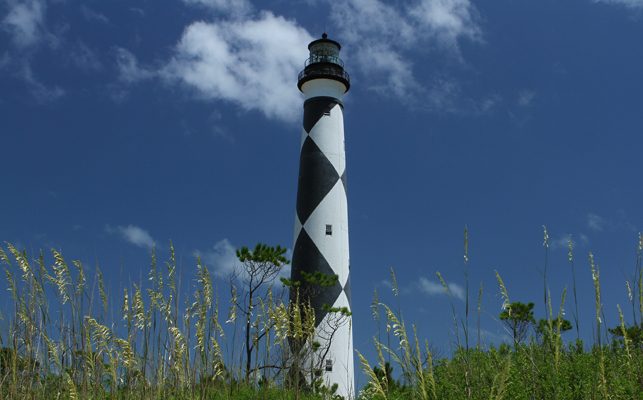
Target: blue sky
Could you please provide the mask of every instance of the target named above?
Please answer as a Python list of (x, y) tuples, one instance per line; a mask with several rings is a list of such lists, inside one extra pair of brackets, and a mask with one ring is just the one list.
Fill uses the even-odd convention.
[[(243, 1), (217, 0), (149, 1), (1, 0), (0, 5), (0, 239), (28, 249), (60, 248), (67, 257), (100, 264), (113, 291), (145, 275), (150, 247), (156, 245), (162, 255), (173, 239), (188, 278), (194, 269), (194, 254), (200, 254), (220, 278), (232, 267), (234, 247), (262, 242), (292, 247), (302, 108), (295, 81), (307, 55), (307, 43), (325, 31), (343, 44), (342, 55), (353, 80), (345, 111), (355, 348), (365, 350), (376, 330), (368, 309), (375, 287), (384, 299), (401, 307), (406, 321), (418, 323), (419, 332), (446, 355), (453, 344), (448, 299), (439, 288), (435, 273), (440, 270), (457, 294), (463, 288), (463, 228), (469, 227), (471, 292), (484, 285), (482, 325), (486, 344), (502, 341), (503, 329), (496, 320), (501, 303), (493, 270), (501, 272), (513, 300), (536, 302), (536, 314), (543, 317), (542, 276), (544, 257), (542, 224), (549, 228), (550, 285), (556, 308), (563, 287), (572, 288), (565, 243), (570, 234), (575, 244), (583, 336), (591, 339), (593, 300), (587, 253), (592, 250), (600, 267), (608, 326), (617, 324), (616, 303), (628, 309), (625, 281), (633, 275), (638, 233), (643, 227), (641, 169), (643, 110), (643, 0), (508, 1), (430, 0), (396, 1), (362, 0)], [(389, 267), (396, 269), (401, 295), (395, 300), (390, 293)], [(452, 300), (461, 314), (464, 305), (459, 298)]]

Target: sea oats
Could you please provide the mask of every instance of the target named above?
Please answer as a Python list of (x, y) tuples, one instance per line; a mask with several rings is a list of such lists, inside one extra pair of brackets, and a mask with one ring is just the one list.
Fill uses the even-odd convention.
[(373, 294), (373, 298), (371, 304), (371, 310), (372, 318), (377, 321), (379, 321), (379, 300), (377, 288), (375, 288)]
[(126, 319), (126, 317), (129, 313), (129, 299), (128, 292), (127, 288), (124, 288), (124, 291), (123, 302), (121, 310), (123, 317), (123, 319)]
[(3, 248), (0, 245), (0, 261), (4, 262), (5, 264), (10, 266), (11, 264), (10, 260), (7, 255)]
[(24, 253), (19, 251), (16, 247), (9, 243), (8, 242), (7, 246), (10, 253), (12, 254), (23, 274), (23, 279), (26, 283), (32, 274), (31, 268), (26, 256)]
[(84, 268), (82, 264), (79, 260), (75, 260), (71, 263), (77, 268), (78, 274), (78, 276), (76, 282), (76, 295), (80, 295), (83, 293), (86, 282), (86, 280), (84, 272)]
[(134, 285), (134, 295), (132, 307), (134, 313), (134, 317), (135, 325), (137, 329), (141, 330), (145, 329), (147, 325), (147, 321), (143, 299), (141, 290), (138, 286)]
[(503, 298), (503, 302), (501, 308), (503, 310), (508, 310), (510, 315), (511, 313), (511, 309), (509, 306), (511, 303), (509, 297), (508, 292), (504, 283), (498, 271), (494, 271), (496, 276), (497, 281), (499, 285), (502, 298)]
[(103, 309), (103, 312), (105, 313), (107, 312), (108, 302), (108, 298), (105, 290), (103, 274), (101, 270), (97, 267), (97, 273), (98, 281), (99, 293)]
[(393, 294), (397, 297), (399, 294), (399, 289), (395, 272), (392, 266), (390, 268), (391, 286)]
[(62, 300), (63, 305), (70, 300), (67, 288), (71, 284), (70, 273), (69, 268), (65, 262), (61, 254), (56, 249), (52, 249), (55, 261), (53, 268), (54, 272), (54, 277), (50, 277), (50, 280), (57, 286), (59, 294)]
[(622, 310), (619, 304), (617, 304), (617, 308), (619, 316), (619, 320), (620, 324), (619, 327), (621, 332), (623, 336), (623, 340), (624, 348), (626, 352), (627, 358), (628, 369), (632, 370), (632, 366), (629, 364), (632, 360), (632, 356), (631, 351), (632, 342), (628, 335)]
[(69, 399), (72, 400), (78, 400), (78, 393), (75, 384), (70, 375), (66, 372), (62, 375), (64, 375), (66, 387), (69, 394)]
[(377, 376), (364, 356), (358, 351), (356, 351), (362, 367), (362, 369), (369, 378), (369, 385), (366, 390), (370, 396), (381, 396), (382, 400), (387, 400), (387, 393), (382, 386), (380, 380)]

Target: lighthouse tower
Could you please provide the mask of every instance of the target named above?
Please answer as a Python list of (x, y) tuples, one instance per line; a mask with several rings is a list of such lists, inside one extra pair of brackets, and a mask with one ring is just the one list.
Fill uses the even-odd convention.
[[(341, 45), (323, 33), (322, 38), (309, 43), (310, 55), (298, 77), (298, 87), (304, 95), (304, 110), (294, 236), (295, 240), (292, 258), (292, 280), (302, 282), (300, 290), (304, 301), (309, 301), (315, 312), (315, 341), (320, 345), (318, 351), (314, 352), (311, 365), (319, 366), (313, 374), (322, 378), (327, 387), (337, 383), (337, 394), (351, 400), (354, 396), (354, 372), (352, 327), (351, 318), (336, 312), (329, 312), (329, 308), (350, 307), (351, 300), (345, 155), (343, 113), (343, 97), (350, 87), (349, 77), (339, 56)], [(318, 272), (339, 278), (333, 284), (314, 288), (304, 277)]]

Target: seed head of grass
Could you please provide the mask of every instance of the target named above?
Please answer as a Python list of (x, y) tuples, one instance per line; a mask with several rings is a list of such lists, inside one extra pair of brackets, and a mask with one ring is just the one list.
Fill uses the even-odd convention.
[(237, 306), (236, 306), (238, 299), (237, 289), (235, 285), (231, 285), (231, 299), (230, 301), (231, 305), (230, 305), (228, 318), (225, 323), (234, 323), (237, 317), (236, 310), (237, 312)]
[(372, 316), (375, 321), (379, 321), (379, 300), (377, 288), (374, 289), (373, 298), (371, 304), (371, 308)]
[(494, 271), (496, 276), (497, 281), (499, 285), (502, 298), (503, 298), (503, 302), (501, 308), (503, 310), (507, 310), (508, 308), (510, 313), (512, 311), (509, 307), (510, 303), (511, 304), (507, 289), (498, 271)]
[(569, 236), (567, 242), (567, 246), (568, 252), (567, 254), (568, 258), (568, 262), (571, 263), (573, 262), (573, 257), (574, 243), (571, 237), (572, 236)]
[(356, 351), (361, 365), (363, 370), (369, 379), (369, 384), (365, 391), (367, 396), (372, 397), (380, 396), (384, 400), (388, 398), (387, 396), (387, 392), (382, 385), (382, 383), (364, 356), (358, 351)]
[(393, 268), (394, 267), (390, 267), (391, 287), (393, 293), (396, 298), (399, 294), (399, 289), (397, 281), (395, 272)]
[(9, 265), (10, 267), (11, 263), (10, 260), (7, 255), (3, 248), (0, 245), (0, 261), (1, 261), (7, 265)]

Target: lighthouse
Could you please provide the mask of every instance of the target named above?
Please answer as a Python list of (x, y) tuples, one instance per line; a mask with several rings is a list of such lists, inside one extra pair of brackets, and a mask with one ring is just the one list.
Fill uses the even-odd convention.
[[(315, 336), (313, 340), (320, 348), (311, 355), (310, 365), (316, 366), (312, 375), (329, 387), (337, 385), (337, 393), (347, 399), (354, 398), (354, 376), (352, 322), (350, 315), (334, 312), (329, 308), (350, 310), (351, 305), (346, 166), (344, 138), (343, 97), (350, 87), (350, 79), (339, 56), (341, 45), (323, 34), (321, 39), (314, 40), (308, 47), (310, 53), (303, 70), (298, 75), (298, 87), (304, 96), (302, 130), (291, 277), (293, 281), (301, 282), (300, 293), (303, 301), (310, 302), (315, 314)], [(304, 278), (316, 273), (335, 278), (320, 287), (316, 287)]]

